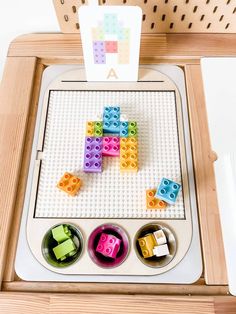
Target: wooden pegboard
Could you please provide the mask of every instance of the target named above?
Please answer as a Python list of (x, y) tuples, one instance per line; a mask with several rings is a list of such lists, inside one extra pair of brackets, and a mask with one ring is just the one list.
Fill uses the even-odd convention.
[[(99, 0), (99, 5), (137, 5), (141, 7), (143, 11), (143, 21), (142, 32), (145, 33), (236, 33), (236, 0)], [(79, 31), (78, 10), (79, 6), (88, 4), (88, 0), (53, 0), (61, 30), (64, 33), (78, 33)]]

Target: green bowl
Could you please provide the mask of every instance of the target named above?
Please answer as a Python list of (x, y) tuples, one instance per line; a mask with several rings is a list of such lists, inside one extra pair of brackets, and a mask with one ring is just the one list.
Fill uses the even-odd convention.
[[(48, 230), (43, 239), (42, 244), (41, 251), (42, 249), (42, 254), (47, 263), (54, 267), (59, 268), (67, 267), (73, 264), (78, 260), (82, 253), (83, 249), (83, 238), (82, 234), (79, 229), (75, 226), (70, 224), (64, 224), (66, 223), (62, 224), (59, 224), (55, 225)], [(76, 247), (76, 253), (72, 256), (67, 257), (65, 260), (61, 261), (56, 259), (53, 249), (54, 248), (58, 245), (57, 241), (53, 238), (52, 233), (52, 229), (58, 226), (63, 225), (68, 227), (68, 228), (71, 232), (72, 236), (71, 237)]]

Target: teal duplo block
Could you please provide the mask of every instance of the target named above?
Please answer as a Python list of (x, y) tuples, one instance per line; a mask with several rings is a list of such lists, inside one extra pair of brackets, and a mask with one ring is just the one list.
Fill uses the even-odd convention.
[(128, 137), (128, 122), (121, 122), (120, 125), (120, 137)]
[(119, 30), (118, 19), (116, 14), (105, 14), (104, 17), (104, 30), (105, 34), (118, 34)]
[(121, 28), (118, 30), (117, 37), (118, 35), (118, 40), (127, 41), (129, 40), (130, 36), (130, 30), (126, 28)]
[(173, 205), (176, 201), (181, 185), (175, 182), (165, 178), (163, 178), (159, 187), (155, 195), (155, 197), (160, 199), (171, 205)]
[(103, 129), (104, 133), (120, 134), (120, 107), (108, 107), (108, 106), (104, 108), (103, 119)]

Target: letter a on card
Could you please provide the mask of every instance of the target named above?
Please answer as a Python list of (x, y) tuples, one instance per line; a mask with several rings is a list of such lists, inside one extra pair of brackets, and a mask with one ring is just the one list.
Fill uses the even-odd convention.
[(142, 12), (141, 8), (137, 6), (81, 6), (79, 10), (79, 19), (86, 75), (88, 81), (138, 81), (139, 56), (141, 32)]
[(118, 77), (114, 69), (110, 69), (108, 73), (107, 80), (111, 79), (112, 78), (118, 79)]

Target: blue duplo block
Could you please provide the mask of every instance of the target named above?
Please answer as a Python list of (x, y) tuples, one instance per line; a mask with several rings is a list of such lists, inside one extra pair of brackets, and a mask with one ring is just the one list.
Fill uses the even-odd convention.
[(165, 178), (163, 178), (157, 191), (155, 195), (155, 197), (160, 199), (171, 205), (173, 205), (176, 201), (181, 185), (175, 182)]
[(121, 122), (120, 125), (120, 137), (128, 137), (128, 122)]
[(106, 107), (104, 108), (103, 119), (103, 129), (104, 133), (120, 134), (120, 107)]

